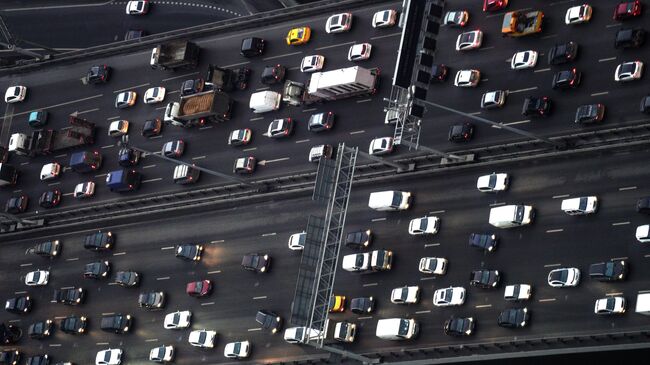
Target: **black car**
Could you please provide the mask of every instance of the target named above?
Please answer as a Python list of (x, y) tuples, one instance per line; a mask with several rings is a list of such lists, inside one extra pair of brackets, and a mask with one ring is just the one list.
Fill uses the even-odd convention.
[(79, 317), (74, 315), (72, 315), (62, 319), (59, 327), (62, 332), (70, 334), (81, 334), (85, 332), (87, 324), (87, 318), (84, 316)]
[(141, 308), (151, 309), (160, 309), (164, 306), (165, 302), (165, 295), (163, 291), (155, 292), (157, 291), (153, 291), (139, 294), (138, 303)]
[(538, 116), (545, 117), (549, 115), (551, 110), (551, 101), (549, 97), (543, 96), (545, 97), (526, 97), (523, 107), (522, 111), (522, 115), (527, 116), (532, 116), (536, 117)]
[(18, 195), (20, 196), (15, 196), (8, 199), (5, 206), (5, 212), (12, 214), (18, 214), (26, 211), (28, 204), (29, 199), (27, 195)]
[(280, 316), (273, 312), (268, 311), (264, 310), (259, 310), (257, 313), (255, 318), (258, 323), (262, 325), (262, 330), (268, 330), (274, 334), (281, 330), (282, 324), (282, 320)]
[(279, 64), (274, 66), (266, 66), (263, 71), (261, 75), (261, 82), (267, 85), (271, 85), (283, 82), (285, 77), (286, 67)]
[(12, 298), (8, 299), (5, 304), (5, 310), (9, 312), (20, 314), (26, 313), (30, 312), (32, 304), (31, 298), (28, 296), (19, 296)]
[(19, 363), (21, 358), (21, 354), (20, 351), (16, 350), (14, 351), (1, 351), (0, 354), (0, 364), (5, 365), (15, 365)]
[(335, 116), (333, 112), (322, 112), (320, 113), (312, 114), (309, 119), (308, 124), (308, 130), (312, 132), (319, 132), (329, 130), (333, 127), (334, 123)]
[(356, 249), (360, 249), (368, 247), (370, 243), (372, 238), (372, 234), (370, 229), (366, 230), (363, 230), (348, 232), (345, 239), (345, 246)]
[(244, 269), (251, 271), (262, 272), (267, 272), (269, 268), (271, 259), (268, 254), (262, 254), (255, 253), (251, 254), (248, 254), (243, 257), (241, 265)]
[(599, 281), (603, 281), (607, 282), (612, 281), (623, 281), (626, 279), (628, 270), (628, 264), (625, 260), (619, 259), (613, 259), (606, 262), (595, 263), (590, 265), (589, 270), (590, 278), (595, 279)]
[(552, 89), (562, 89), (577, 88), (580, 83), (581, 79), (581, 73), (574, 68), (573, 69), (557, 72), (554, 76), (552, 84)]
[(447, 78), (449, 74), (449, 67), (443, 64), (436, 64), (438, 65), (433, 65), (431, 71), (431, 77), (430, 82), (434, 83), (435, 82), (444, 82)]
[(118, 162), (120, 166), (125, 167), (131, 167), (137, 165), (140, 159), (141, 153), (130, 148), (121, 148), (118, 153)]
[(117, 271), (115, 282), (119, 285), (125, 287), (133, 287), (139, 285), (140, 277), (138, 273), (134, 271)]
[(107, 261), (97, 261), (85, 265), (84, 274), (83, 274), (85, 278), (98, 279), (106, 277), (110, 271), (110, 263)]
[(464, 318), (456, 317), (452, 317), (446, 321), (444, 325), (444, 330), (445, 334), (452, 336), (468, 336), (472, 334), (474, 330), (475, 325), (475, 321), (472, 317)]
[(467, 123), (459, 124), (454, 125), (450, 128), (448, 138), (449, 141), (458, 143), (463, 142), (467, 142), (471, 140), (473, 136), (474, 130), (474, 125), (468, 122)]
[(501, 312), (498, 318), (498, 325), (502, 327), (513, 328), (521, 328), (526, 326), (529, 322), (530, 314), (527, 308), (515, 308), (511, 309), (508, 309)]
[(175, 246), (175, 256), (184, 260), (191, 261), (199, 261), (201, 258), (201, 254), (203, 249), (203, 245), (193, 244), (180, 244)]
[(243, 38), (241, 45), (240, 54), (245, 57), (253, 57), (261, 55), (264, 53), (265, 43), (264, 39), (256, 37), (249, 37), (244, 39)]
[(636, 210), (639, 214), (640, 213), (650, 214), (650, 197), (644, 197), (636, 201)]
[(118, 334), (122, 334), (128, 332), (131, 326), (132, 319), (131, 315), (117, 314), (102, 317), (100, 325), (101, 330), (108, 332), (113, 332)]
[(146, 35), (146, 32), (143, 30), (128, 30), (125, 34), (124, 40), (126, 41), (127, 40), (138, 39)]
[(40, 355), (29, 357), (26, 362), (25, 365), (49, 365), (50, 363), (49, 357), (46, 353), (46, 355)]
[(53, 296), (52, 302), (62, 303), (69, 305), (77, 305), (83, 302), (85, 298), (85, 291), (81, 288), (68, 288), (66, 289), (55, 290)]
[(497, 286), (499, 282), (500, 278), (500, 274), (498, 270), (476, 270), (471, 272), (470, 277), (470, 285), (486, 289), (493, 288)]
[(57, 206), (60, 202), (61, 198), (61, 194), (60, 190), (56, 189), (55, 190), (47, 191), (41, 194), (39, 201), (39, 206), (46, 209), (53, 208)]
[(240, 68), (237, 71), (236, 80), (235, 78), (234, 84), (235, 88), (239, 89), (240, 90), (244, 90), (247, 88), (249, 81), (251, 71), (249, 67), (245, 66)]
[(61, 244), (59, 240), (54, 240), (52, 241), (48, 241), (40, 243), (33, 247), (30, 252), (37, 255), (45, 257), (54, 257), (61, 253)]
[(589, 104), (587, 105), (582, 105), (577, 108), (574, 122), (577, 124), (589, 124), (599, 122), (603, 120), (604, 116), (605, 108), (604, 104)]
[(472, 233), (469, 238), (469, 246), (478, 248), (490, 252), (494, 251), (497, 247), (498, 240), (495, 234), (490, 234)]
[(557, 44), (549, 50), (548, 59), (549, 64), (554, 65), (562, 64), (576, 59), (578, 48), (578, 44), (573, 41), (561, 44)]
[(53, 328), (53, 324), (52, 320), (47, 319), (49, 320), (41, 321), (31, 324), (28, 328), (28, 336), (33, 339), (42, 339), (48, 337), (52, 334)]
[(158, 118), (154, 119), (146, 120), (143, 126), (141, 133), (142, 136), (147, 137), (152, 137), (160, 135), (160, 134), (162, 130), (162, 121)]
[(644, 44), (646, 34), (645, 30), (641, 28), (637, 28), (633, 29), (624, 28), (617, 31), (614, 44), (615, 48), (637, 48)]
[(646, 114), (650, 114), (650, 95), (643, 97), (640, 104), (640, 110), (641, 112)]
[(105, 83), (109, 80), (110, 72), (111, 68), (106, 65), (95, 65), (90, 68), (87, 74), (87, 81), (92, 84)]
[(353, 298), (350, 303), (350, 308), (353, 313), (360, 314), (365, 314), (373, 312), (375, 308), (375, 301), (373, 297), (359, 297), (357, 298)]
[(205, 86), (205, 81), (200, 78), (198, 79), (194, 79), (186, 80), (182, 83), (180, 93), (181, 96), (186, 96), (191, 95), (202, 92)]
[(112, 249), (115, 242), (115, 235), (111, 232), (102, 232), (100, 231), (95, 233), (85, 236), (83, 246), (87, 249), (98, 251), (103, 251)]

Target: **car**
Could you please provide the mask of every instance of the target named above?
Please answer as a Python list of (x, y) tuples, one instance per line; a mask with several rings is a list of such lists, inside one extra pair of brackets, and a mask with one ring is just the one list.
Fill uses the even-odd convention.
[(355, 337), (356, 333), (356, 324), (352, 323), (348, 321), (343, 321), (341, 322), (337, 322), (335, 326), (333, 337), (336, 340), (341, 342), (350, 343), (354, 342)]
[(493, 252), (497, 247), (498, 240), (495, 234), (473, 233), (469, 235), (469, 246), (481, 249), (488, 252)]
[(282, 327), (282, 320), (280, 316), (273, 312), (264, 310), (259, 310), (256, 315), (255, 319), (257, 323), (261, 325), (263, 330), (269, 331), (274, 334), (280, 331)]
[(293, 132), (294, 124), (292, 118), (281, 118), (279, 119), (274, 119), (269, 125), (267, 131), (266, 136), (272, 138), (282, 138), (288, 136)]
[(419, 286), (405, 286), (401, 287), (395, 288), (391, 291), (391, 302), (397, 304), (410, 304), (417, 303), (419, 300), (420, 290)]
[(153, 119), (150, 119), (146, 120), (143, 126), (141, 131), (141, 135), (148, 138), (153, 137), (160, 135), (160, 134), (162, 130), (162, 123), (161, 119), (157, 118)]
[(18, 365), (21, 359), (21, 352), (18, 350), (13, 350), (9, 351), (0, 351), (0, 364), (7, 365)]
[(552, 89), (562, 89), (577, 88), (580, 83), (581, 79), (581, 72), (577, 71), (575, 67), (573, 69), (557, 72), (554, 76), (552, 84)]
[(336, 14), (329, 17), (326, 22), (326, 33), (337, 33), (346, 32), (350, 30), (352, 25), (353, 15), (350, 13), (339, 13), (341, 14)]
[(180, 92), (180, 96), (187, 96), (202, 92), (206, 85), (205, 80), (201, 78), (196, 79), (191, 79), (183, 81), (181, 85)]
[(646, 114), (650, 114), (650, 95), (647, 95), (642, 98), (640, 105), (640, 110), (641, 112)]
[(375, 307), (375, 302), (374, 297), (363, 297), (353, 298), (350, 303), (350, 308), (353, 313), (358, 314), (365, 314), (373, 312)]
[(608, 297), (595, 300), (594, 313), (597, 314), (602, 315), (621, 314), (625, 313), (627, 305), (625, 298), (620, 296), (608, 296)]
[(184, 152), (186, 144), (183, 139), (180, 139), (167, 142), (162, 146), (161, 152), (164, 156), (172, 158), (177, 158), (182, 156)]
[(310, 55), (303, 58), (301, 62), (300, 69), (302, 73), (308, 73), (318, 71), (322, 69), (324, 65), (325, 57), (321, 55)]
[(5, 310), (9, 312), (14, 313), (20, 314), (27, 313), (31, 311), (32, 301), (29, 296), (18, 296), (13, 298), (6, 300), (5, 306)]
[(86, 278), (98, 279), (100, 278), (107, 277), (110, 270), (110, 263), (107, 261), (97, 261), (85, 265), (84, 276)]
[(369, 59), (371, 54), (372, 49), (372, 45), (369, 43), (361, 43), (352, 45), (349, 49), (348, 56), (348, 61), (360, 61)]
[(175, 246), (175, 256), (181, 259), (188, 261), (198, 261), (201, 259), (201, 255), (203, 250), (203, 246), (199, 244), (179, 244)]
[(636, 210), (639, 213), (650, 214), (650, 197), (644, 197), (642, 198), (637, 199)]
[(43, 208), (48, 209), (56, 207), (60, 203), (61, 199), (61, 193), (59, 189), (55, 189), (49, 191), (43, 192), (39, 198), (39, 206)]
[(492, 173), (487, 175), (483, 175), (478, 178), (476, 183), (477, 189), (481, 192), (498, 192), (507, 190), (509, 186), (509, 175), (506, 173), (496, 173)]
[(375, 156), (388, 154), (392, 152), (394, 147), (393, 142), (393, 137), (378, 137), (380, 138), (375, 138), (371, 140), (368, 151), (369, 155), (375, 155)]
[(29, 113), (28, 120), (28, 125), (35, 128), (42, 127), (46, 125), (47, 123), (49, 113), (47, 111), (43, 110), (36, 110), (38, 111), (33, 111)]
[(120, 349), (108, 349), (102, 350), (97, 352), (96, 356), (95, 365), (117, 365), (121, 364), (122, 350)]
[(382, 28), (391, 27), (395, 25), (397, 21), (397, 11), (393, 9), (389, 9), (385, 10), (379, 11), (373, 14), (372, 23), (373, 28)]
[(64, 289), (55, 290), (53, 294), (52, 302), (61, 303), (68, 305), (77, 305), (82, 303), (85, 299), (85, 292), (83, 288), (76, 288), (73, 287)]
[(472, 334), (474, 330), (475, 324), (473, 317), (464, 318), (456, 317), (452, 317), (446, 321), (444, 325), (444, 334), (451, 336), (468, 336)]
[(149, 355), (149, 360), (152, 361), (161, 363), (164, 362), (171, 362), (174, 357), (174, 347), (170, 345), (167, 346), (163, 345), (162, 346), (156, 347), (151, 349)]
[(251, 345), (249, 341), (239, 341), (227, 343), (224, 349), (224, 356), (227, 358), (232, 358), (239, 359), (248, 357), (251, 349)]
[(306, 239), (306, 232), (300, 232), (302, 233), (297, 233), (293, 234), (289, 237), (288, 244), (289, 249), (294, 250), (303, 250)]
[(42, 339), (48, 337), (52, 334), (53, 330), (53, 324), (52, 320), (48, 319), (47, 320), (36, 322), (31, 324), (28, 328), (28, 336), (33, 339)]
[(134, 287), (139, 285), (140, 280), (140, 276), (138, 272), (134, 271), (117, 271), (115, 279), (115, 283), (121, 286), (126, 287)]
[(584, 196), (580, 197), (570, 198), (562, 200), (561, 205), (561, 210), (565, 213), (569, 215), (581, 215), (592, 214), (597, 212), (598, 204), (598, 198), (595, 196)]
[(518, 52), (514, 54), (511, 60), (511, 69), (516, 70), (526, 69), (535, 67), (538, 59), (538, 52), (533, 50), (528, 50), (526, 51)]
[(449, 67), (444, 64), (436, 64), (432, 66), (431, 71), (431, 76), (430, 83), (438, 82), (436, 83), (445, 82), (447, 78), (449, 73)]
[(310, 27), (302, 26), (304, 27), (299, 27), (291, 29), (288, 33), (285, 39), (287, 44), (292, 46), (295, 45), (300, 45), (308, 43), (310, 39), (311, 31)]
[(335, 117), (335, 113), (331, 112), (322, 112), (316, 113), (311, 115), (308, 122), (308, 130), (312, 132), (320, 132), (330, 130), (334, 125)]
[(505, 103), (507, 93), (503, 90), (498, 90), (494, 91), (490, 91), (483, 94), (481, 101), (481, 109), (491, 109), (498, 108), (502, 107)]
[(60, 176), (61, 170), (61, 165), (56, 162), (52, 162), (54, 163), (49, 163), (42, 166), (40, 173), (40, 180), (43, 181), (47, 181), (55, 179)]
[(98, 251), (102, 251), (112, 249), (115, 242), (115, 235), (111, 232), (106, 232), (98, 231), (98, 232), (85, 236), (83, 246), (87, 249)]
[(372, 232), (369, 228), (368, 230), (360, 230), (348, 232), (345, 239), (345, 246), (350, 248), (357, 249), (367, 248), (371, 242), (372, 238)]
[(119, 313), (115, 314), (106, 315), (101, 318), (100, 325), (100, 329), (106, 332), (112, 332), (118, 334), (122, 334), (126, 333), (130, 330), (132, 319), (131, 315), (129, 314), (124, 315), (124, 314)]
[(547, 280), (548, 284), (552, 287), (574, 287), (578, 285), (580, 280), (580, 270), (574, 267), (570, 267), (566, 268), (560, 268), (554, 269), (549, 272)]
[(61, 241), (57, 240), (48, 241), (42, 242), (34, 246), (29, 252), (44, 257), (56, 257), (61, 251)]
[(552, 103), (550, 98), (546, 96), (540, 97), (529, 96), (525, 98), (522, 110), (522, 115), (530, 117), (545, 117), (550, 114), (551, 108)]
[(614, 47), (618, 49), (621, 48), (623, 49), (628, 48), (638, 48), (644, 44), (646, 35), (646, 31), (642, 28), (623, 28), (618, 30), (616, 34), (615, 39)]
[(574, 6), (568, 9), (565, 16), (565, 24), (569, 25), (574, 24), (585, 23), (590, 21), (592, 16), (592, 7), (588, 4), (582, 4), (584, 5)]
[(576, 59), (578, 51), (578, 43), (571, 41), (566, 43), (556, 44), (549, 50), (548, 57), (548, 63), (551, 65), (556, 65), (563, 64)]
[(169, 313), (165, 316), (164, 321), (164, 329), (176, 329), (187, 328), (191, 325), (191, 321), (192, 313), (189, 311), (178, 311)]
[(647, 225), (641, 225), (637, 227), (635, 232), (635, 236), (638, 241), (643, 243), (650, 242), (650, 225), (645, 224)]
[(206, 296), (210, 294), (212, 290), (212, 282), (206, 279), (204, 280), (194, 281), (186, 284), (186, 293), (191, 296), (196, 297), (202, 297)]
[(254, 253), (248, 254), (243, 256), (241, 264), (242, 268), (246, 270), (264, 273), (267, 272), (270, 266), (271, 259), (268, 254), (263, 254)]
[(78, 199), (83, 199), (88, 198), (93, 196), (95, 192), (95, 184), (92, 180), (88, 182), (80, 183), (76, 185), (74, 190), (73, 192), (73, 196)]
[(483, 270), (475, 270), (470, 273), (470, 285), (484, 289), (488, 289), (497, 287), (500, 281), (500, 272), (497, 270), (481, 269)]
[(146, 90), (144, 94), (143, 101), (146, 104), (154, 104), (162, 102), (165, 98), (166, 90), (164, 87), (154, 87)]
[(202, 329), (204, 330), (195, 330), (190, 332), (188, 341), (192, 346), (204, 348), (213, 348), (216, 335), (216, 331), (208, 330)]
[(419, 270), (421, 273), (439, 275), (445, 275), (448, 265), (448, 260), (444, 258), (432, 257), (422, 257), (419, 262)]
[(37, 355), (29, 357), (27, 359), (25, 363), (27, 365), (49, 365), (50, 363), (49, 355), (45, 354), (46, 355)]
[(12, 214), (18, 214), (26, 211), (28, 206), (29, 198), (27, 195), (22, 194), (22, 195), (15, 196), (8, 199), (5, 205), (5, 212)]
[(5, 102), (9, 104), (14, 103), (25, 101), (27, 89), (25, 86), (12, 86), (8, 88), (7, 89), (5, 95)]
[(249, 37), (242, 39), (240, 50), (240, 54), (245, 57), (249, 58), (258, 56), (264, 54), (265, 44), (265, 40), (261, 38), (257, 37)]
[(228, 144), (234, 146), (246, 145), (246, 144), (250, 143), (252, 135), (252, 130), (248, 128), (238, 129), (233, 131), (229, 133)]
[(528, 300), (531, 295), (532, 289), (531, 285), (527, 284), (512, 284), (514, 285), (509, 285), (505, 287), (504, 296), (505, 301), (515, 301)]
[(143, 30), (128, 30), (125, 34), (124, 40), (126, 41), (138, 39), (143, 37), (147, 35), (147, 32)]
[(440, 219), (435, 216), (423, 216), (425, 217), (415, 218), (410, 221), (408, 231), (410, 235), (422, 235), (426, 234), (433, 235), (437, 233), (439, 229), (440, 225)]
[(528, 323), (530, 318), (530, 313), (526, 307), (522, 308), (515, 308), (507, 309), (503, 311), (499, 314), (497, 324), (502, 327), (511, 328), (521, 328), (525, 327)]
[(127, 108), (132, 106), (135, 105), (137, 98), (137, 93), (134, 91), (126, 91), (118, 94), (115, 101), (115, 107), (119, 109)]
[(242, 157), (235, 160), (233, 168), (233, 173), (242, 175), (243, 174), (252, 174), (255, 170), (257, 163), (257, 159), (253, 156), (248, 156), (246, 157)]
[(483, 11), (486, 12), (492, 12), (500, 10), (505, 8), (508, 4), (508, 0), (484, 0), (483, 3)]
[(140, 159), (141, 153), (131, 148), (125, 148), (121, 148), (118, 152), (118, 164), (123, 167), (131, 167), (137, 165)]
[(623, 82), (637, 80), (641, 78), (643, 70), (643, 62), (639, 61), (635, 61), (631, 62), (626, 62), (618, 65), (615, 72), (615, 81), (619, 82)]
[(132, 0), (127, 2), (126, 9), (126, 14), (129, 15), (144, 15), (148, 13), (149, 9), (149, 1), (147, 0), (140, 0), (136, 1)]
[(88, 71), (85, 79), (88, 83), (92, 84), (107, 83), (109, 78), (111, 69), (105, 64), (103, 65), (94, 65), (90, 67)]
[(481, 47), (482, 43), (483, 34), (481, 30), (476, 30), (462, 33), (457, 37), (456, 44), (456, 51), (463, 51), (477, 49)]
[(457, 287), (449, 286), (451, 287), (438, 289), (434, 292), (433, 299), (433, 304), (438, 307), (455, 306), (463, 305), (466, 297), (466, 292), (465, 288), (461, 287)]
[(588, 124), (600, 122), (604, 119), (605, 108), (604, 104), (597, 103), (599, 104), (592, 104), (582, 105), (577, 108), (574, 121), (577, 124)]
[(624, 1), (617, 4), (614, 10), (613, 20), (625, 20), (640, 16), (642, 12), (642, 3), (638, 0), (632, 1)]
[(612, 259), (606, 262), (602, 262), (591, 264), (589, 268), (589, 274), (590, 278), (603, 282), (622, 281), (626, 279), (629, 268), (628, 262), (623, 259)]
[(370, 253), (366, 252), (364, 253), (360, 253), (345, 255), (342, 261), (342, 269), (348, 271), (353, 272), (357, 272), (369, 270), (370, 266)]
[(317, 145), (311, 148), (309, 153), (308, 160), (310, 162), (318, 163), (322, 159), (331, 159), (333, 151), (333, 147), (327, 143), (322, 145)]
[(112, 122), (111, 122), (108, 129), (108, 136), (113, 137), (120, 137), (124, 135), (128, 134), (129, 125), (129, 121), (127, 120), (117, 120)]
[(469, 69), (471, 70), (459, 70), (456, 74), (454, 81), (454, 85), (457, 87), (476, 87), (480, 80), (481, 75), (479, 70)]
[(458, 143), (467, 142), (472, 139), (474, 131), (474, 124), (467, 122), (465, 123), (452, 125), (449, 130), (448, 137), (448, 141)]
[(43, 286), (48, 284), (49, 278), (49, 271), (45, 270), (36, 270), (34, 271), (28, 272), (26, 276), (24, 281), (26, 285), (31, 286)]
[(448, 11), (445, 15), (443, 21), (443, 25), (451, 27), (464, 27), (467, 23), (469, 19), (469, 13), (464, 10), (460, 11)]
[(266, 66), (261, 74), (261, 80), (262, 84), (268, 85), (272, 85), (280, 83), (284, 81), (286, 72), (286, 67), (279, 64), (272, 66)]

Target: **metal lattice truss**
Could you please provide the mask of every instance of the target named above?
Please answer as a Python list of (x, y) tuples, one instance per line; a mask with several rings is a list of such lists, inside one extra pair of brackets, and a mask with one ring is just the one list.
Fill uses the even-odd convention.
[(409, 111), (411, 108), (413, 101), (409, 96), (408, 90), (398, 86), (393, 86), (391, 90), (391, 94), (389, 99), (387, 99), (389, 105), (384, 109), (391, 119), (396, 119), (396, 124), (394, 134), (394, 144), (402, 144), (403, 139), (411, 143), (406, 144), (411, 150), (411, 145), (417, 146), (419, 143), (420, 129), (420, 119), (409, 115)]

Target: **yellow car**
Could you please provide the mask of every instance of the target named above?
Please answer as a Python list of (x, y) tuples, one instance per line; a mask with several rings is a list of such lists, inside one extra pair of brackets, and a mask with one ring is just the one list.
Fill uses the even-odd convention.
[(287, 45), (297, 45), (306, 44), (310, 39), (311, 31), (310, 27), (300, 27), (298, 28), (294, 28), (290, 30), (286, 38)]
[(330, 299), (329, 308), (329, 312), (343, 312), (345, 309), (345, 304), (346, 298), (345, 296), (337, 295), (333, 295)]

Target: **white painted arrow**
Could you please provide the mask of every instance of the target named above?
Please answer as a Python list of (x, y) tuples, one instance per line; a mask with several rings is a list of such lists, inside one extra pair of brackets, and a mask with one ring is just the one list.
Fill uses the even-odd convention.
[(284, 157), (286, 158), (282, 158), (270, 160), (262, 160), (258, 162), (258, 164), (263, 166), (267, 164), (268, 163), (283, 161), (291, 159), (288, 157)]

